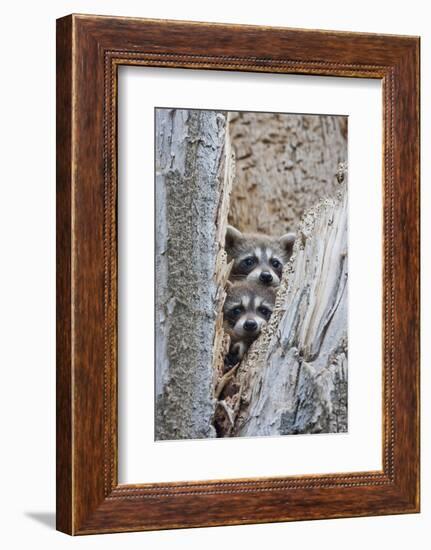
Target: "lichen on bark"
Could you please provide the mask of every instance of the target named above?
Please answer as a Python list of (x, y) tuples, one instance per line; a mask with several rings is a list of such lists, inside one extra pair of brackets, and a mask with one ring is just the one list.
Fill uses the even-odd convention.
[(216, 436), (212, 421), (215, 403), (213, 388), (213, 349), (216, 333), (217, 307), (220, 285), (216, 272), (222, 246), (217, 225), (220, 209), (220, 200), (224, 200), (225, 173), (226, 115), (220, 112), (173, 109), (156, 109), (156, 195), (158, 203), (156, 210), (156, 324), (156, 406), (155, 433), (156, 439), (204, 438)]

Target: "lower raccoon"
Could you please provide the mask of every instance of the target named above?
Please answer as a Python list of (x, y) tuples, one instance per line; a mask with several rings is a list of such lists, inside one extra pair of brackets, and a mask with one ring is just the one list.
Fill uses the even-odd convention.
[(290, 258), (292, 254), (293, 246), (295, 239), (295, 233), (287, 233), (280, 237), (273, 237), (262, 234), (244, 234), (232, 226), (228, 226), (225, 241), (225, 248), (228, 258), (228, 262), (233, 260), (233, 264), (230, 277), (231, 281), (244, 280), (253, 281), (268, 286), (273, 286), (277, 287), (280, 284), (283, 268)]
[(224, 331), (230, 335), (230, 346), (226, 361), (227, 365), (234, 365), (240, 361), (252, 343), (259, 335), (262, 329), (268, 321), (273, 311), (275, 300), (275, 290), (271, 287), (266, 287), (260, 284), (253, 282), (244, 281), (228, 284), (227, 295), (224, 306)]

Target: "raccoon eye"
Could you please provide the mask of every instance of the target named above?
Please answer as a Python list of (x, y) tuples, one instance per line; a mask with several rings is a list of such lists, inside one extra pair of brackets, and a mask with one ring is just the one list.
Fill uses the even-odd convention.
[(236, 307), (232, 310), (232, 314), (236, 316), (240, 315), (242, 313), (242, 309), (240, 307)]
[(241, 261), (241, 263), (245, 266), (247, 267), (251, 267), (255, 262), (255, 258), (253, 257), (248, 257)]
[(270, 315), (271, 315), (271, 311), (267, 308), (263, 306), (261, 307), (258, 308), (259, 313), (266, 317)]
[(276, 269), (279, 269), (281, 266), (282, 265), (280, 261), (276, 259), (272, 259), (271, 262), (272, 266)]

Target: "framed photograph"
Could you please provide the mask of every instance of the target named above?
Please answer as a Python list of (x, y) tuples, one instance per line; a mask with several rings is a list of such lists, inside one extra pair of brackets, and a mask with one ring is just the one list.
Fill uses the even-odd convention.
[(419, 37), (76, 15), (57, 20), (57, 529), (72, 535), (99, 533), (419, 512)]

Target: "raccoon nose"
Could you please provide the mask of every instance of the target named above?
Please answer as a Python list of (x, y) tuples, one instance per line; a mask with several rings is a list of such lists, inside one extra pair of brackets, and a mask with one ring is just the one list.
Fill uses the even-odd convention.
[(256, 330), (258, 326), (257, 322), (254, 320), (249, 320), (246, 320), (243, 325), (244, 330), (249, 331), (247, 332), (252, 332)]
[(268, 284), (272, 282), (273, 280), (273, 276), (268, 272), (262, 272), (259, 277), (260, 281), (264, 283), (264, 284)]

